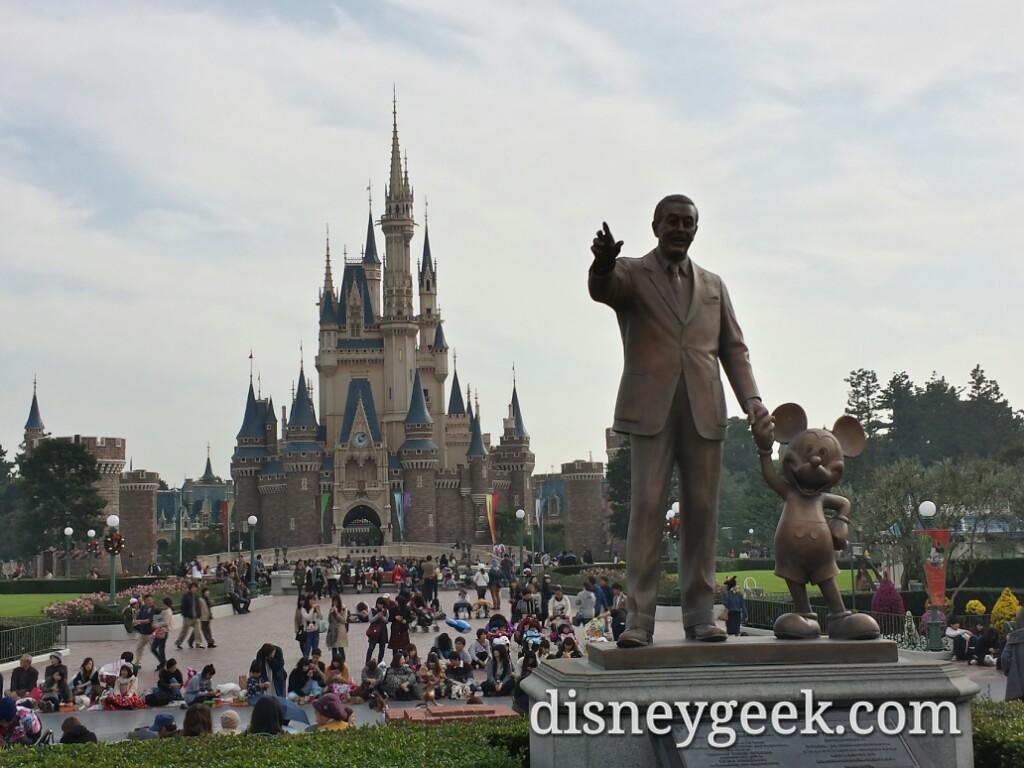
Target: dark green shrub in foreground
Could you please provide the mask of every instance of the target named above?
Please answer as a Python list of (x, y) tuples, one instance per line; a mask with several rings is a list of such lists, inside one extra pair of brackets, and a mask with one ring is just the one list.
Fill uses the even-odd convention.
[(400, 724), (383, 727), (365, 727), (338, 733), (324, 733), (274, 737), (248, 735), (195, 738), (176, 737), (171, 739), (13, 749), (0, 753), (0, 763), (6, 768), (53, 768), (65, 766), (88, 766), (92, 768), (123, 768), (127, 766), (159, 766), (163, 768), (250, 768), (254, 766), (271, 766), (275, 768), (309, 768), (320, 765), (384, 766), (398, 768), (429, 768), (467, 766), (485, 766), (489, 768), (528, 768), (529, 725), (525, 718), (435, 725)]
[(976, 766), (987, 768), (1019, 768), (1024, 765), (1024, 702), (1005, 702), (979, 701), (972, 706), (974, 760)]

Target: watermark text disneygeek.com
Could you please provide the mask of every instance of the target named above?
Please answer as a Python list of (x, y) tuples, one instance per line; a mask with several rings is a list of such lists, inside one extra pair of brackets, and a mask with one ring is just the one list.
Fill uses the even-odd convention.
[[(576, 702), (576, 690), (570, 688), (561, 701), (557, 690), (548, 690), (548, 699), (535, 702), (530, 710), (531, 729), (539, 735), (641, 735), (645, 733), (666, 735), (676, 726), (681, 726), (685, 736), (676, 746), (682, 749), (690, 745), (696, 737), (700, 726), (710, 724), (706, 742), (714, 748), (726, 748), (735, 744), (739, 732), (751, 736), (760, 736), (770, 730), (778, 735), (841, 735), (848, 733), (864, 736), (879, 732), (886, 735), (960, 735), (956, 707), (950, 702), (917, 701), (903, 702), (890, 701), (879, 703), (859, 700), (848, 707), (849, 717), (846, 723), (827, 722), (825, 716), (833, 706), (833, 701), (815, 701), (812, 689), (801, 689), (802, 702), (780, 701), (768, 705), (755, 701), (740, 704), (735, 700), (709, 702), (701, 701), (652, 702), (642, 714), (635, 702)], [(565, 720), (560, 721), (557, 715), (561, 710)]]

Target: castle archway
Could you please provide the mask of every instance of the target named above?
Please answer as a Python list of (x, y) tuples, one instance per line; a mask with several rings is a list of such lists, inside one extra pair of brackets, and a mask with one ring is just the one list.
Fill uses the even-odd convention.
[(362, 504), (350, 509), (344, 516), (340, 533), (340, 545), (345, 546), (378, 546), (384, 543), (381, 519), (377, 511), (370, 506)]

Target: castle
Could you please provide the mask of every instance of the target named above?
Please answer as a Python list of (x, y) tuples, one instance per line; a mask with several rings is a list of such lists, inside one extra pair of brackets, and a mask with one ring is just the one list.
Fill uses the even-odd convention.
[(279, 546), (395, 541), (492, 543), (496, 535), (496, 516), (532, 508), (534, 459), (515, 383), (497, 446), (482, 432), (478, 400), (475, 414), (468, 387), (464, 398), (454, 366), (449, 389), (449, 348), (438, 303), (438, 272), (425, 226), (421, 259), (414, 276), (411, 253), (414, 232), (413, 193), (407, 162), (403, 165), (394, 110), (389, 181), (379, 225), (384, 237), (383, 261), (378, 255), (372, 207), (361, 257), (344, 261), (340, 285), (335, 285), (328, 239), (323, 284), (319, 292), (318, 407), (314, 407), (312, 389), (301, 363), (289, 411), (282, 407), (279, 421), (272, 399), (259, 397), (251, 381), (231, 466), (235, 495), (233, 514), (239, 521), (256, 514), (259, 541)]

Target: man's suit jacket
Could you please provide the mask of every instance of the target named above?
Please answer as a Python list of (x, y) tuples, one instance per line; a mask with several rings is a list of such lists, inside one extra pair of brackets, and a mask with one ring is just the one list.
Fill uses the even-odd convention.
[(650, 436), (664, 429), (680, 377), (685, 377), (690, 408), (699, 434), (710, 441), (725, 439), (727, 418), (719, 360), (740, 403), (759, 396), (750, 365), (748, 351), (722, 279), (691, 262), (693, 290), (687, 315), (683, 317), (666, 275), (660, 268), (654, 250), (640, 258), (616, 258), (614, 269), (606, 275), (597, 275), (591, 267), (588, 284), (592, 298), (616, 310), (624, 349), (624, 369), (616, 402), (613, 429), (618, 432)]

